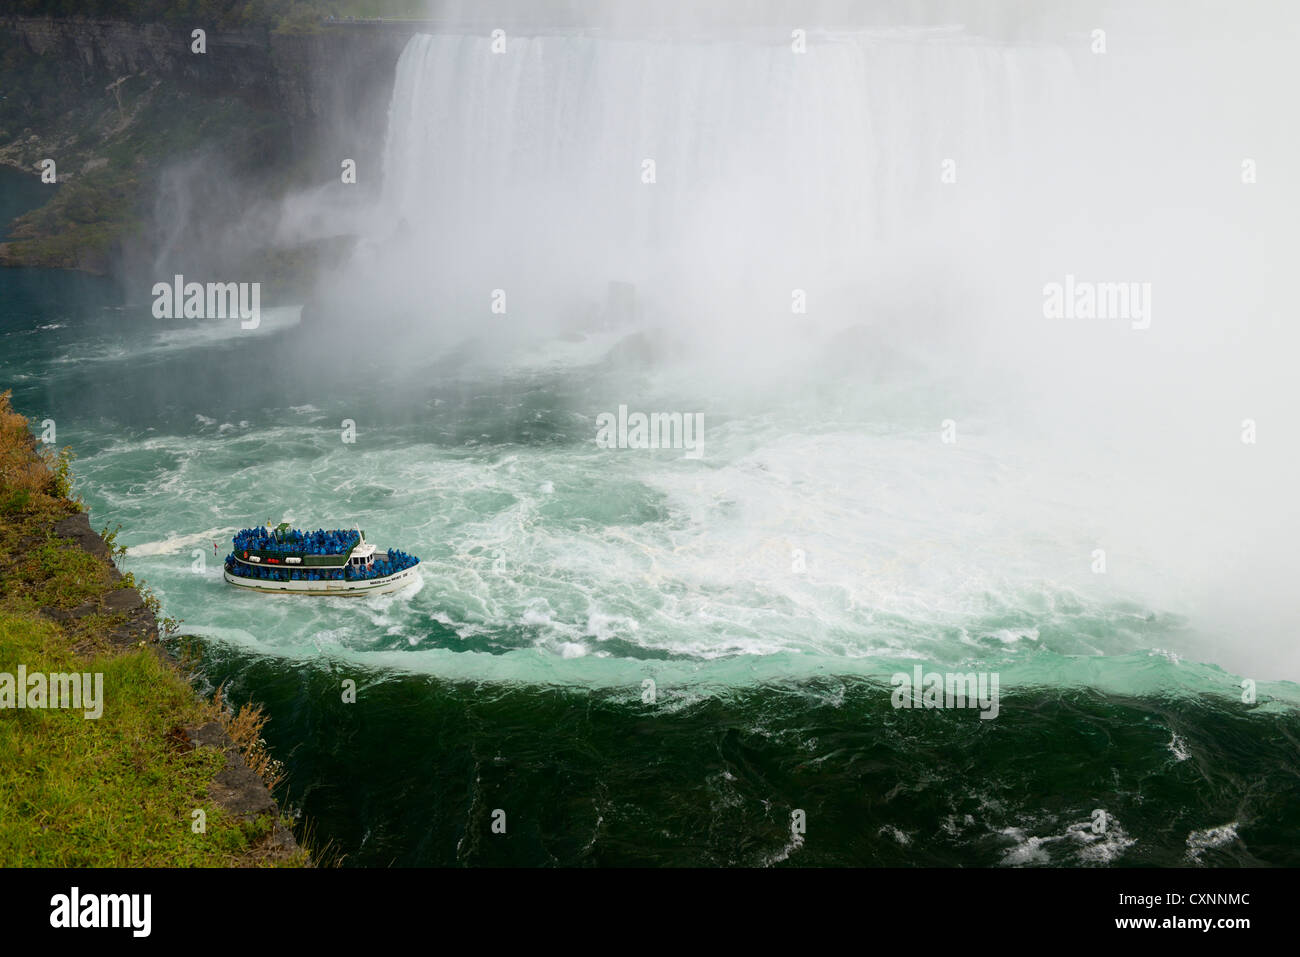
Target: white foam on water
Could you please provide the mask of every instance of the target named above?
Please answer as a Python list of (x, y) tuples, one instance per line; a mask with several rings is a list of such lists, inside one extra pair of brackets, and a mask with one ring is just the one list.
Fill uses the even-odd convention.
[[(243, 330), (240, 319), (203, 319), (143, 320), (124, 326), (125, 333), (133, 338), (129, 344), (124, 344), (119, 335), (107, 340), (94, 335), (74, 340), (66, 344), (59, 355), (47, 360), (55, 366), (131, 361), (188, 350), (206, 348), (239, 338), (265, 336), (281, 332), (299, 325), (302, 307), (298, 305), (265, 308), (261, 310), (258, 327)], [(49, 329), (64, 328), (61, 323)]]
[(1045, 839), (1029, 836), (1020, 828), (1011, 827), (999, 831), (1006, 837), (1015, 842), (1015, 846), (1005, 852), (1000, 863), (1004, 866), (1045, 865), (1051, 863), (1051, 859), (1044, 845)]
[[(236, 529), (232, 527), (215, 527), (196, 533), (172, 533), (165, 539), (128, 546), (126, 555), (130, 558), (138, 558), (169, 555), (191, 551), (195, 545), (201, 548), (206, 557), (219, 562), (230, 549), (230, 540)], [(218, 546), (218, 552), (213, 555), (211, 546), (215, 542)]]
[(910, 836), (896, 826), (887, 824), (881, 826), (876, 833), (880, 836), (884, 836), (889, 838), (899, 845), (905, 847), (910, 845), (912, 841)]
[(263, 307), (259, 313), (257, 326), (243, 329), (244, 320), (239, 318), (217, 319), (156, 319), (158, 325), (164, 327), (155, 333), (151, 342), (135, 351), (144, 354), (149, 354), (207, 347), (225, 341), (248, 336), (265, 336), (297, 326), (301, 320), (302, 305)]
[(1186, 843), (1188, 849), (1186, 857), (1190, 862), (1199, 863), (1201, 856), (1207, 850), (1222, 847), (1240, 839), (1236, 829), (1240, 825), (1236, 820), (1227, 824), (1201, 830), (1194, 830), (1187, 836)]
[(1173, 733), (1171, 741), (1167, 745), (1168, 750), (1174, 755), (1175, 760), (1179, 762), (1187, 760), (1190, 756), (1190, 752), (1184, 739), (1176, 733)]
[(805, 840), (802, 834), (795, 833), (787, 844), (777, 852), (764, 859), (761, 866), (769, 866), (788, 860), (792, 855), (803, 847)]
[(1069, 825), (1062, 834), (1040, 837), (1031, 835), (1024, 828), (1010, 827), (998, 832), (1014, 842), (1014, 846), (1005, 851), (1000, 862), (1002, 866), (1076, 866), (1080, 864), (1113, 864), (1138, 840), (1131, 838), (1114, 817), (1106, 814), (1103, 827), (1098, 828), (1092, 819)]

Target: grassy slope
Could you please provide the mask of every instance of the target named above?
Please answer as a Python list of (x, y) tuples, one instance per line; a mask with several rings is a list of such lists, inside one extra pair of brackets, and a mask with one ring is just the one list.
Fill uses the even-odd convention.
[[(104, 678), (103, 717), (87, 721), (79, 710), (0, 710), (0, 866), (226, 866), (269, 863), (295, 865), (307, 863), (306, 855), (274, 855), (262, 850), (275, 822), (266, 817), (246, 824), (207, 798), (208, 787), (224, 765), (224, 754), (211, 749), (192, 750), (183, 729), (218, 719), (229, 729), (255, 769), (266, 771), (271, 761), (257, 746), (262, 719), (250, 710), (231, 717), (217, 704), (200, 699), (171, 662), (146, 645), (123, 651), (102, 637), (112, 618), (95, 613), (57, 625), (37, 615), (40, 608), (69, 609), (133, 583), (129, 576), (115, 581), (110, 565), (51, 533), (52, 524), (78, 510), (67, 496), (67, 466), (37, 452), (23, 417), (12, 412), (7, 393), (0, 394), (0, 672), (15, 674), (20, 663), (31, 672), (103, 672)], [(196, 808), (206, 813), (206, 833), (195, 834), (190, 826)]]

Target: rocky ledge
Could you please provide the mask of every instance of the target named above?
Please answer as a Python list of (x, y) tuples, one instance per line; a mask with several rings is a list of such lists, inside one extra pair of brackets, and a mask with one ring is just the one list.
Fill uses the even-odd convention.
[[(184, 729), (185, 745), (195, 749), (211, 747), (225, 753), (225, 766), (210, 785), (209, 797), (233, 815), (250, 822), (269, 814), (275, 822), (273, 833), (262, 849), (263, 854), (274, 856), (295, 854), (300, 848), (293, 835), (281, 822), (280, 808), (264, 782), (249, 766), (226, 730), (218, 722), (209, 722), (200, 726)], [(159, 640), (156, 617), (137, 588), (127, 586), (110, 589), (99, 601), (89, 601), (70, 610), (50, 608), (41, 609), (41, 616), (54, 621), (65, 621), (93, 614), (112, 616), (121, 623), (111, 627), (104, 633), (110, 643), (124, 649), (146, 644), (161, 658), (176, 664)], [(124, 578), (113, 563), (111, 552), (101, 536), (92, 529), (87, 512), (79, 512), (57, 522), (52, 529), (56, 536), (70, 540), (87, 552), (111, 566), (110, 576), (115, 583)]]

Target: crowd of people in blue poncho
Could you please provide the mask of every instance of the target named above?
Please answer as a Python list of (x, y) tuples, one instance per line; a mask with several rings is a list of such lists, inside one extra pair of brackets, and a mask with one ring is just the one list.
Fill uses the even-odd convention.
[(373, 568), (368, 572), (363, 569), (360, 577), (371, 578), (383, 577), (397, 573), (418, 563), (419, 559), (399, 550), (389, 549), (385, 558), (378, 558), (374, 561)]
[(233, 537), (236, 552), (249, 551), (259, 551), (286, 554), (309, 555), (327, 555), (344, 553), (360, 542), (360, 533), (355, 530), (318, 530), (312, 533), (290, 528), (281, 533), (266, 527), (242, 530)]

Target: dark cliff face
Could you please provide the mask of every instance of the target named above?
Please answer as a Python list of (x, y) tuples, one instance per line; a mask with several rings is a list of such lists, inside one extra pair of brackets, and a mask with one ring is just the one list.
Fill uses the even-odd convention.
[(194, 54), (189, 51), (189, 33), (168, 25), (80, 19), (25, 18), (17, 17), (5, 21), (5, 27), (15, 33), (33, 54), (58, 60), (71, 73), (87, 80), (95, 74), (121, 75), (145, 73), (171, 80), (183, 80), (210, 88), (243, 93), (254, 91), (269, 78), (262, 67), (267, 49), (267, 38), (249, 30), (236, 33), (225, 31), (208, 35), (207, 54)]
[(0, 264), (60, 266), (123, 274), (194, 268), (246, 268), (249, 261), (265, 264), (268, 244), (306, 248), (290, 255), (283, 268), (299, 272), (323, 253), (312, 244), (335, 239), (298, 228), (287, 238), (257, 214), (292, 192), (339, 182), (341, 161), (348, 159), (364, 172), (356, 196), (373, 195), (379, 187), (388, 111), (398, 58), (413, 29), (404, 25), (327, 27), (313, 34), (279, 34), (262, 29), (208, 29), (205, 53), (193, 53), (192, 26), (78, 18), (32, 18), (0, 17), (0, 162), (34, 173), (46, 159), (57, 159), (59, 192), (47, 205), (15, 222), (8, 242), (0, 243)]
[(397, 28), (328, 28), (317, 34), (279, 35), (261, 29), (207, 30), (205, 53), (192, 53), (191, 28), (105, 20), (8, 17), (0, 21), (0, 28), (14, 35), (25, 49), (56, 64), (65, 81), (102, 95), (98, 82), (145, 74), (207, 97), (237, 96), (255, 107), (276, 110), (300, 132), (310, 135), (341, 121), (368, 126), (385, 110), (398, 57), (411, 31)]
[(266, 56), (270, 86), (286, 115), (305, 136), (316, 142), (333, 144), (360, 163), (378, 159), (386, 133), (388, 108), (396, 73), (396, 64), (411, 32), (396, 30), (339, 29), (303, 36), (270, 35)]

